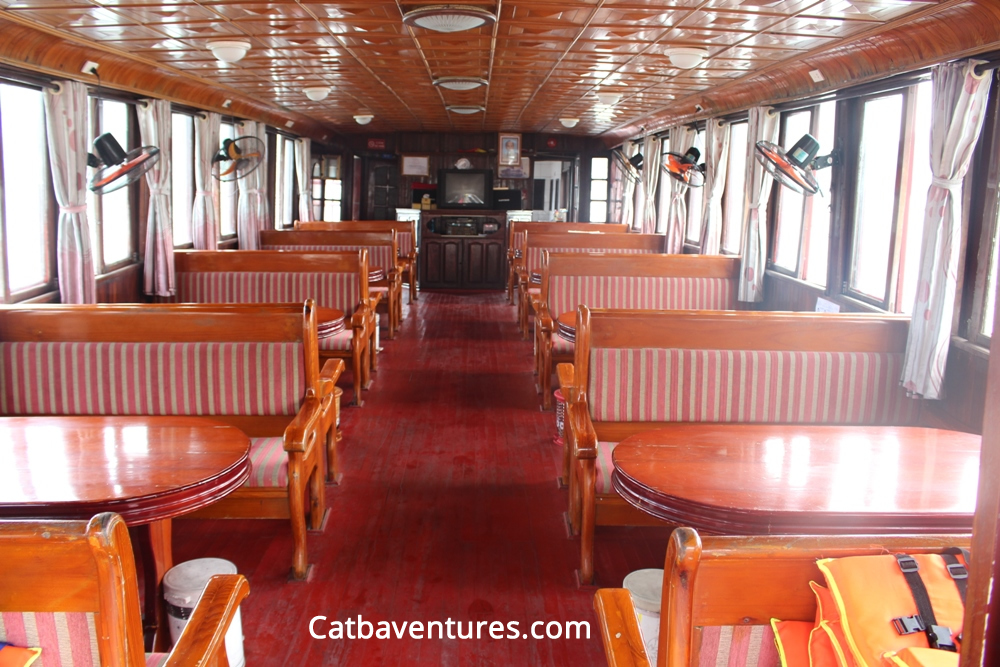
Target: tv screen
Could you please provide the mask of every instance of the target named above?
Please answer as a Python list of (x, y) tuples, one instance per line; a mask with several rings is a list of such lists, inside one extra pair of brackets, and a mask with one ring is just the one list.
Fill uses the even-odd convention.
[(437, 205), (439, 209), (463, 208), (489, 209), (492, 205), (493, 174), (491, 170), (465, 170), (449, 169), (439, 171)]

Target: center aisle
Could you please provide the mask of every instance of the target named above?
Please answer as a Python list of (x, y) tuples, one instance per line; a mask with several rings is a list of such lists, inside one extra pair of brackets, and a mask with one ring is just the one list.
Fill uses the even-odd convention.
[[(315, 565), (309, 583), (286, 582), (291, 543), (286, 521), (178, 521), (175, 530), (176, 561), (212, 555), (232, 560), (251, 583), (251, 594), (242, 608), (247, 665), (493, 665), (604, 665), (604, 657), (592, 603), (594, 589), (578, 589), (573, 574), (579, 562), (579, 541), (567, 537), (563, 519), (568, 496), (554, 483), (562, 454), (553, 443), (554, 413), (540, 411), (532, 370), (531, 343), (519, 339), (513, 310), (500, 292), (462, 295), (426, 292), (408, 310), (395, 340), (383, 340), (378, 372), (362, 408), (342, 408), (341, 486), (326, 488), (330, 517), (325, 532), (308, 534), (309, 561)], [(662, 566), (667, 540), (667, 530), (601, 528), (597, 537), (597, 568), (600, 585), (617, 587), (628, 570)], [(421, 622), (449, 620), (459, 622), (462, 636), (481, 621), (480, 638), (458, 639), (459, 626), (451, 625), (452, 639), (400, 639), (313, 639), (309, 633), (310, 618), (327, 616), (314, 627), (321, 633), (329, 632), (331, 621), (356, 621), (359, 615), (367, 622)], [(572, 621), (590, 622), (590, 639), (531, 639), (531, 623), (540, 622), (535, 631)], [(502, 622), (504, 639), (490, 638), (489, 622)]]

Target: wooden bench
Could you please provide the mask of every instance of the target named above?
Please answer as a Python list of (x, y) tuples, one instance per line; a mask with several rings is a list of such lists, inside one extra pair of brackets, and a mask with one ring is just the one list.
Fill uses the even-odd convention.
[(531, 279), (532, 274), (541, 275), (544, 253), (576, 253), (601, 252), (609, 254), (624, 254), (631, 255), (663, 253), (664, 239), (662, 235), (648, 234), (538, 233), (527, 233), (523, 262), (518, 268), (519, 312), (519, 327), (525, 339), (530, 332), (530, 325), (536, 306), (540, 300), (541, 292), (540, 284), (532, 284)]
[(242, 601), (249, 594), (249, 586), (243, 575), (213, 575), (170, 654), (144, 654), (140, 603), (134, 559), (127, 527), (119, 515), (107, 513), (95, 516), (89, 521), (0, 521), (0, 612), (5, 620), (0, 626), (0, 640), (16, 646), (42, 648), (38, 665), (113, 665), (122, 667), (228, 665), (225, 646), (225, 635)]
[(736, 310), (740, 260), (732, 257), (688, 255), (644, 255), (624, 257), (616, 254), (543, 253), (541, 292), (535, 323), (537, 371), (544, 409), (551, 407), (551, 379), (556, 363), (573, 363), (574, 343), (556, 332), (555, 320), (564, 313), (575, 313), (580, 304), (594, 308)]
[(525, 245), (526, 233), (546, 233), (585, 232), (612, 233), (627, 233), (629, 229), (627, 224), (534, 222), (514, 222), (508, 224), (508, 252), (507, 256), (508, 268), (507, 295), (509, 304), (514, 302), (514, 291), (517, 285), (517, 268), (522, 264)]
[[(308, 231), (281, 231), (270, 230), (260, 232), (261, 250), (274, 250), (308, 252), (348, 252), (367, 251), (369, 272), (374, 272), (379, 269), (385, 272), (384, 278), (368, 281), (369, 292), (380, 300), (384, 294), (388, 312), (388, 337), (393, 339), (402, 319), (401, 263), (399, 259), (396, 232), (392, 230), (384, 232)], [(371, 306), (373, 312), (379, 303), (376, 299)]]
[(337, 358), (350, 362), (353, 377), (354, 405), (363, 405), (361, 391), (370, 385), (370, 372), (375, 366), (374, 335), (374, 316), (369, 307), (367, 251), (328, 253), (265, 251), (197, 251), (175, 250), (175, 264), (177, 292), (170, 302), (205, 303), (291, 303), (314, 299), (320, 308), (331, 308), (343, 311), (346, 324), (343, 332), (319, 340), (319, 353), (322, 360)]
[(624, 437), (677, 423), (710, 422), (919, 425), (920, 402), (910, 399), (898, 385), (909, 323), (905, 315), (698, 311), (593, 310), (581, 305), (578, 311), (574, 363), (558, 365), (560, 385), (568, 388), (565, 436), (571, 455), (569, 515), (571, 529), (581, 534), (581, 579), (588, 584), (593, 578), (594, 525), (643, 525), (657, 522), (624, 502), (611, 488), (611, 452)]
[[(938, 553), (949, 547), (969, 547), (970, 535), (864, 536), (700, 537), (694, 529), (681, 527), (672, 532), (664, 564), (657, 666), (662, 667), (695, 667), (706, 664), (770, 667), (779, 665), (769, 619), (815, 622), (816, 603), (808, 582), (824, 580), (816, 564), (817, 559), (890, 553)], [(599, 589), (593, 599), (609, 667), (643, 667), (650, 664), (639, 631), (630, 594), (626, 589)]]
[(192, 515), (219, 518), (283, 518), (291, 521), (294, 549), (292, 568), (294, 578), (303, 579), (307, 576), (306, 516), (311, 530), (322, 530), (326, 510), (323, 477), (324, 443), (331, 466), (336, 464), (335, 433), (322, 431), (334, 420), (336, 395), (332, 388), (343, 369), (342, 360), (330, 360), (319, 370), (316, 309), (312, 300), (299, 304), (237, 305), (146, 304), (0, 306), (0, 415), (205, 415), (239, 428), (251, 438), (252, 475), (247, 484), (220, 501)]
[(409, 285), (409, 297), (411, 302), (418, 301), (418, 268), (417, 221), (371, 220), (328, 222), (304, 222), (295, 220), (294, 229), (301, 231), (324, 231), (383, 232), (396, 231), (398, 259), (400, 266), (402, 282)]

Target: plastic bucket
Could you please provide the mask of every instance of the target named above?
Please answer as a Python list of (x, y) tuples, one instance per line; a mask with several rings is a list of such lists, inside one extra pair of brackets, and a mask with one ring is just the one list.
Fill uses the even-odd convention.
[[(237, 567), (228, 560), (213, 558), (203, 558), (189, 561), (176, 565), (165, 574), (163, 583), (171, 640), (175, 643), (180, 636), (211, 577), (220, 574), (237, 574)], [(225, 637), (225, 645), (230, 667), (243, 667), (245, 663), (240, 611), (238, 609)]]
[(662, 591), (662, 584), (664, 573), (664, 569), (644, 569), (632, 572), (625, 577), (622, 585), (630, 592), (643, 641), (650, 664), (656, 664)]

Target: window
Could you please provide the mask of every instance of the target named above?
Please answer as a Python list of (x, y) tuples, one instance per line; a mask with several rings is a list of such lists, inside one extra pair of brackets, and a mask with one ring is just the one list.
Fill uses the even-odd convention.
[(54, 277), (50, 249), (54, 247), (53, 201), (48, 163), (43, 95), (39, 90), (12, 84), (0, 84), (0, 192), (4, 193), (0, 206), (0, 221), (5, 252), (0, 265), (4, 301), (15, 301), (30, 297), (53, 287)]
[(729, 160), (723, 197), (723, 230), (721, 248), (724, 253), (740, 254), (742, 250), (742, 235), (745, 207), (745, 184), (748, 144), (748, 122), (731, 124)]
[(172, 114), (171, 166), (171, 213), (173, 221), (173, 240), (175, 246), (192, 245), (191, 221), (194, 198), (194, 125), (192, 116), (176, 112)]
[[(95, 272), (101, 274), (118, 265), (131, 260), (134, 252), (131, 188), (123, 187), (109, 193), (99, 196), (87, 189), (88, 217), (91, 233)], [(90, 136), (95, 137), (110, 132), (126, 152), (133, 147), (131, 122), (132, 110), (130, 105), (124, 102), (92, 98), (89, 112)], [(92, 176), (95, 170), (91, 169), (88, 176)]]
[[(700, 246), (701, 229), (703, 220), (704, 187), (692, 188), (688, 187), (686, 194), (686, 212), (687, 216), (685, 228), (685, 239), (686, 243)], [(701, 162), (705, 162), (704, 137), (705, 133), (703, 129), (697, 133), (693, 146), (701, 152)]]
[[(238, 186), (236, 180), (217, 181), (218, 211), (221, 238), (235, 238), (237, 231), (237, 218)], [(234, 123), (222, 122), (220, 129), (220, 144), (227, 139), (236, 139), (236, 129)], [(218, 174), (221, 167), (217, 162), (214, 167), (214, 173)]]
[(979, 333), (982, 337), (991, 338), (993, 331), (993, 326), (995, 315), (995, 306), (997, 294), (998, 270), (998, 256), (1000, 256), (1000, 222), (1000, 214), (993, 220), (993, 241), (989, 250), (990, 258), (988, 271), (985, 277), (986, 287), (984, 293), (983, 315), (979, 323)]
[(342, 199), (343, 191), (340, 176), (340, 157), (332, 157), (317, 158), (313, 160), (312, 183), (313, 219), (328, 222), (334, 222), (342, 220)]
[(294, 178), (294, 163), (295, 141), (280, 134), (276, 136), (275, 185), (274, 189), (275, 195), (274, 209), (275, 213), (275, 227), (279, 229), (292, 226), (294, 221), (298, 217), (295, 213)]
[(970, 223), (977, 219), (981, 220), (981, 228), (978, 234), (969, 234), (969, 253), (965, 261), (974, 272), (966, 274), (965, 289), (973, 289), (967, 303), (972, 309), (963, 311), (966, 327), (960, 327), (959, 333), (975, 344), (989, 348), (993, 332), (1000, 265), (1000, 159), (1000, 88), (995, 79), (982, 136), (975, 161), (970, 172), (975, 180), (971, 198), (973, 209), (969, 213)]
[(608, 157), (593, 157), (591, 161), (591, 176), (590, 209), (589, 220), (593, 222), (604, 223), (608, 221), (609, 165)]

